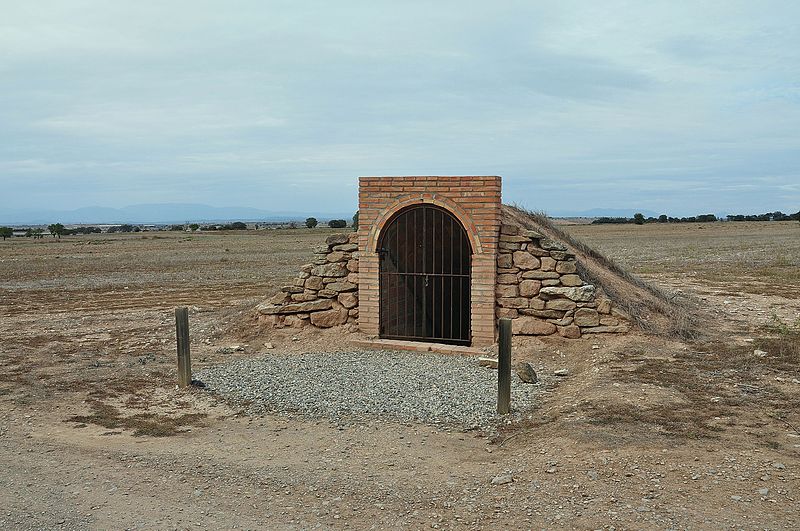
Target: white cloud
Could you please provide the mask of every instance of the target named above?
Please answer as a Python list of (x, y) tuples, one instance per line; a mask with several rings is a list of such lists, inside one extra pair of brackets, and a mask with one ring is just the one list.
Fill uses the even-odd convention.
[[(324, 211), (329, 200), (355, 202), (354, 183), (359, 174), (484, 173), (505, 175), (505, 198), (554, 211), (561, 205), (609, 206), (640, 205), (654, 200), (676, 214), (704, 207), (746, 211), (754, 200), (751, 185), (761, 177), (758, 200), (789, 211), (800, 162), (800, 91), (796, 73), (800, 64), (799, 8), (793, 2), (623, 2), (542, 4), (521, 2), (406, 2), (402, 3), (324, 2), (163, 2), (112, 3), (88, 0), (71, 2), (44, 1), (6, 6), (0, 24), (0, 179), (68, 179), (76, 185), (47, 198), (67, 209), (85, 202), (146, 202), (141, 182), (161, 201), (192, 183), (195, 201), (280, 208), (298, 200)], [(36, 193), (12, 189), (4, 200), (10, 204), (40, 202)], [(309, 196), (277, 193), (290, 182), (310, 190)]]

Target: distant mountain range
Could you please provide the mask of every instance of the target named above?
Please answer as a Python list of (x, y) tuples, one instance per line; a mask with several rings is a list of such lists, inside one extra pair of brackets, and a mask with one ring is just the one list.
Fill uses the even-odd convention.
[(72, 210), (40, 210), (0, 209), (0, 224), (9, 225), (35, 225), (55, 223), (72, 224), (163, 224), (193, 222), (254, 221), (276, 222), (304, 220), (308, 217), (314, 217), (322, 221), (333, 219), (341, 219), (350, 220), (354, 212), (326, 212), (273, 211), (244, 207), (214, 207), (202, 204), (162, 203), (164, 204), (144, 204), (132, 205), (121, 208), (95, 207), (85, 207)]
[(632, 218), (635, 213), (640, 213), (647, 217), (657, 217), (665, 212), (658, 213), (653, 211), (642, 209), (614, 209), (597, 208), (593, 209), (580, 211), (560, 211), (548, 212), (548, 215), (556, 217), (566, 217), (570, 218), (583, 217), (587, 218), (610, 217), (619, 217)]

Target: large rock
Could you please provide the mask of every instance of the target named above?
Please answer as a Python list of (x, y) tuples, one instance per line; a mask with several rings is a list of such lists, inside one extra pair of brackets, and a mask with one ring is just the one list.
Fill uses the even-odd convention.
[(307, 291), (305, 292), (291, 295), (292, 301), (301, 302), (306, 302), (315, 300), (318, 298), (315, 291)]
[(551, 299), (546, 302), (545, 307), (546, 309), (553, 310), (568, 311), (576, 308), (577, 304), (573, 301), (568, 299)]
[(607, 314), (611, 313), (612, 305), (612, 301), (606, 298), (598, 300), (597, 305), (597, 312), (603, 314)]
[(518, 280), (516, 274), (506, 273), (508, 274), (498, 274), (495, 281), (499, 284), (516, 284)]
[(331, 309), (333, 304), (331, 300), (327, 299), (320, 299), (315, 301), (291, 303), (279, 306), (271, 305), (258, 305), (257, 310), (261, 313), (266, 315), (277, 314), (285, 314), (307, 312), (313, 312)]
[(330, 247), (336, 245), (345, 244), (349, 243), (349, 234), (334, 234), (329, 236), (328, 236), (326, 240), (326, 244)]
[(495, 287), (495, 293), (497, 297), (516, 297), (519, 295), (518, 286), (515, 284), (497, 284)]
[(305, 288), (311, 290), (318, 290), (323, 289), (324, 286), (322, 278), (317, 276), (312, 276), (305, 280)]
[(497, 304), (502, 307), (507, 308), (526, 308), (530, 305), (528, 299), (520, 297), (502, 297), (497, 299)]
[(570, 339), (577, 339), (581, 337), (581, 329), (577, 326), (573, 324), (568, 326), (559, 327), (558, 330), (559, 333), (562, 337)]
[(542, 257), (540, 261), (541, 261), (541, 271), (554, 271), (556, 266), (556, 260), (550, 257)]
[(574, 318), (574, 324), (583, 327), (592, 327), (600, 325), (600, 318), (598, 313), (595, 309), (587, 308), (580, 308), (575, 311)]
[(546, 250), (555, 251), (567, 251), (567, 249), (562, 243), (546, 238), (542, 238), (540, 241), (540, 247)]
[(586, 285), (578, 287), (543, 287), (540, 291), (540, 296), (545, 295), (552, 298), (560, 297), (564, 297), (577, 302), (589, 302), (594, 298), (595, 292), (595, 287), (592, 285)]
[(560, 280), (563, 286), (574, 287), (581, 286), (583, 283), (582, 279), (576, 274), (567, 274), (562, 276), (561, 276)]
[(356, 293), (350, 292), (347, 292), (339, 294), (338, 299), (339, 303), (345, 308), (350, 309), (355, 307), (358, 303), (358, 297)]
[(524, 280), (519, 283), (519, 295), (526, 297), (533, 297), (537, 295), (541, 287), (541, 281), (535, 280)]
[(512, 268), (512, 255), (507, 253), (500, 253), (497, 257), (497, 266), (500, 268)]
[(323, 311), (315, 312), (310, 315), (310, 320), (313, 325), (322, 328), (328, 328), (345, 324), (348, 318), (348, 310), (343, 307), (339, 308)]
[(505, 235), (501, 234), (499, 241), (509, 243), (526, 243), (531, 240), (525, 236), (511, 235)]
[(555, 333), (557, 330), (557, 326), (537, 318), (528, 316), (522, 316), (512, 321), (512, 333), (516, 335), (549, 335)]
[(538, 269), (540, 266), (540, 260), (536, 257), (525, 251), (517, 251), (513, 253), (513, 265), (523, 270), (529, 270)]
[(349, 272), (345, 263), (326, 263), (326, 264), (315, 266), (312, 270), (312, 275), (323, 277), (343, 277), (347, 276)]
[(325, 289), (335, 291), (340, 293), (354, 291), (358, 289), (358, 285), (356, 284), (344, 281), (339, 281), (337, 282), (332, 282), (325, 285)]
[(326, 260), (329, 262), (337, 262), (348, 261), (350, 254), (342, 251), (334, 251), (326, 255)]
[(334, 251), (353, 252), (358, 250), (358, 245), (354, 243), (347, 243), (349, 244), (345, 244), (335, 245), (333, 248)]
[(545, 301), (537, 297), (535, 297), (530, 299), (529, 308), (537, 310), (541, 310), (545, 308)]
[(553, 310), (549, 310), (521, 309), (520, 313), (541, 318), (554, 319), (561, 319), (564, 315), (564, 311)]
[(543, 271), (536, 270), (532, 271), (526, 271), (522, 273), (523, 279), (533, 279), (537, 280), (550, 279), (556, 279), (561, 278), (559, 274), (553, 271)]
[(577, 269), (575, 261), (559, 261), (556, 266), (556, 272), (563, 274), (571, 274), (576, 273)]

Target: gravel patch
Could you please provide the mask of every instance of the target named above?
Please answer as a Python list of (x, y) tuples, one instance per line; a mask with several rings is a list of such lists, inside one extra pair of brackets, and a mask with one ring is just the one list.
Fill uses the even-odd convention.
[(522, 383), (515, 374), (512, 378), (512, 414), (503, 418), (496, 414), (497, 371), (480, 366), (474, 358), (426, 353), (383, 351), (354, 351), (330, 353), (312, 353), (297, 355), (276, 354), (254, 359), (242, 359), (196, 371), (195, 378), (203, 382), (207, 388), (246, 407), (252, 413), (270, 412), (296, 414), (311, 418), (324, 418), (339, 422), (378, 419), (423, 423), (466, 430), (476, 429), (491, 430), (501, 422), (518, 419), (535, 408), (542, 386)]

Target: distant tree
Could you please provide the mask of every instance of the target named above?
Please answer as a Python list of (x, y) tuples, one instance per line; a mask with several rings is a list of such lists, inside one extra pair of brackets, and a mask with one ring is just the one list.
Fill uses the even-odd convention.
[(698, 215), (696, 218), (698, 222), (713, 222), (717, 221), (717, 217), (713, 214), (706, 214), (702, 215)]
[(174, 225), (172, 225), (169, 230), (172, 231), (183, 231), (184, 229), (184, 225), (176, 224)]
[(666, 214), (663, 214), (659, 216), (658, 221), (660, 223), (666, 223), (668, 222), (668, 218)]
[(356, 211), (353, 216), (352, 218), (352, 222), (353, 230), (356, 231), (358, 230), (359, 216), (359, 211)]
[(342, 219), (335, 219), (328, 222), (328, 226), (331, 228), (345, 228), (347, 225), (346, 221)]
[(64, 224), (58, 223), (48, 225), (48, 230), (53, 237), (60, 237), (65, 233), (65, 229)]
[(9, 237), (13, 237), (13, 229), (10, 227), (3, 226), (1, 227), (0, 228), (0, 237), (2, 237), (4, 241)]
[(633, 219), (634, 219), (634, 223), (638, 225), (643, 225), (645, 221), (645, 216), (641, 213), (635, 213)]
[(310, 217), (305, 220), (305, 224), (307, 228), (313, 228), (317, 226), (318, 225), (318, 221), (315, 217)]
[(243, 222), (234, 222), (230, 224), (229, 229), (232, 230), (245, 230), (247, 229), (247, 225)]
[(189, 225), (189, 229), (193, 232), (198, 230), (200, 228), (199, 224), (195, 223), (193, 223)]

